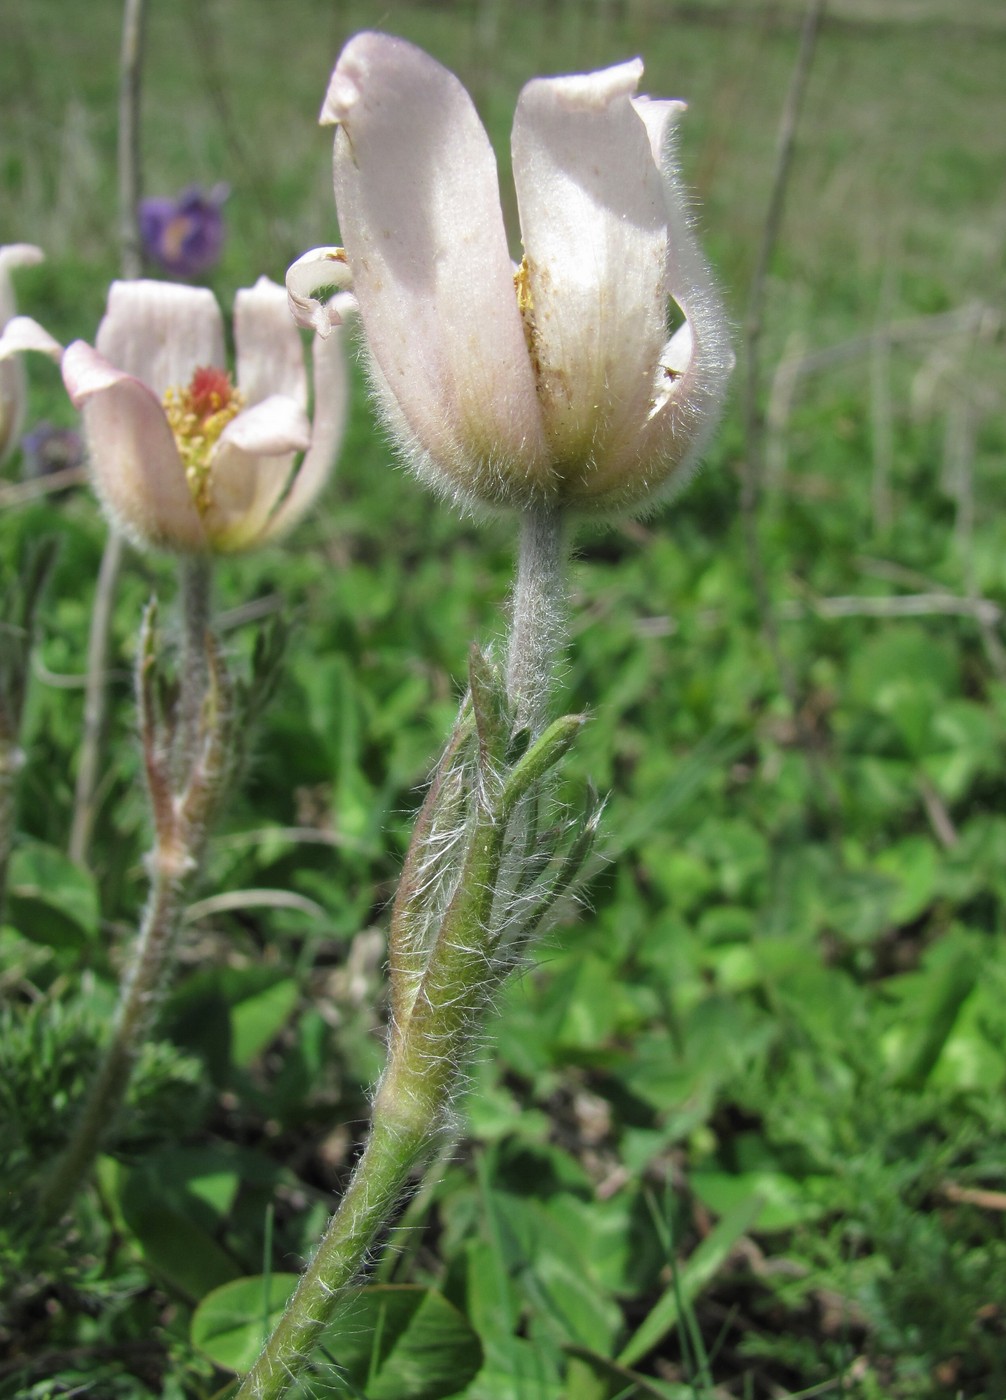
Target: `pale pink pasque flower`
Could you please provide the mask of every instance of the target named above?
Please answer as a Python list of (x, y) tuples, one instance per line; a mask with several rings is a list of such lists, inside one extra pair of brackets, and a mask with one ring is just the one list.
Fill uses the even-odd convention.
[(16, 304), (10, 272), (15, 267), (36, 265), (45, 259), (42, 250), (30, 244), (0, 245), (0, 462), (6, 458), (18, 439), (24, 419), (28, 389), (20, 356), (25, 350), (38, 351), (58, 358), (61, 351), (60, 345), (31, 318), (16, 315)]
[(300, 334), (290, 318), (284, 289), (262, 277), (253, 288), (237, 292), (235, 303), (236, 384), (226, 370), (223, 321), (217, 302), (209, 290), (143, 280), (113, 283), (94, 348), (80, 340), (67, 347), (62, 363), (64, 381), (73, 403), (82, 411), (95, 487), (114, 524), (138, 544), (184, 553), (234, 552), (256, 547), (291, 527), (317, 499), (334, 465), (344, 428), (348, 376), (340, 337), (314, 341), (314, 424), (308, 417), (308, 383)]
[(691, 230), (686, 202), (669, 148), (669, 133), (684, 104), (635, 97), (643, 66), (638, 59), (594, 74), (532, 80), (520, 94), (512, 134), (513, 167), (524, 256), (516, 269), (509, 256), (492, 149), (468, 94), (453, 75), (412, 44), (389, 36), (363, 32), (346, 45), (332, 76), (320, 120), (337, 125), (333, 181), (344, 249), (318, 250), (295, 263), (286, 280), (297, 315), (324, 335), (333, 317), (312, 296), (316, 287), (353, 284), (368, 345), (374, 385), (393, 431), (419, 473), (462, 502), (524, 509), (545, 506), (602, 516), (645, 508), (686, 478), (718, 416), (733, 361), (724, 314)]

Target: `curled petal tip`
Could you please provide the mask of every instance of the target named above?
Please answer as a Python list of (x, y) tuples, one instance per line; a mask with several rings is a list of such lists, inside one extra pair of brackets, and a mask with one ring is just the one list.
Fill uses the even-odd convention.
[(0, 246), (0, 270), (15, 267), (23, 267), (36, 265), (46, 260), (43, 250), (35, 245), (20, 243)]
[(593, 73), (571, 75), (550, 79), (536, 79), (527, 85), (531, 89), (538, 83), (547, 84), (563, 107), (570, 111), (587, 111), (604, 108), (617, 96), (634, 96), (644, 70), (641, 58), (637, 58)]
[(32, 351), (44, 354), (58, 362), (63, 354), (63, 346), (34, 320), (26, 316), (16, 316), (7, 323), (0, 335), (0, 360), (27, 351)]
[(360, 89), (353, 76), (340, 66), (333, 72), (319, 118), (319, 125), (335, 125), (347, 119), (352, 109), (360, 99)]
[(313, 330), (323, 338), (327, 338), (335, 326), (339, 325), (348, 306), (339, 294), (323, 300), (316, 294), (332, 288), (345, 289), (351, 281), (351, 274), (343, 248), (323, 248), (310, 251), (296, 260), (288, 270), (286, 277), (288, 301), (292, 316), (299, 326)]

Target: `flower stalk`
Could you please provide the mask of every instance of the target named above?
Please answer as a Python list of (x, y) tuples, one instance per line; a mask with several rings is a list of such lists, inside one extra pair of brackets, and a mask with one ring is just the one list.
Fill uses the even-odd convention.
[(538, 734), (544, 726), (565, 624), (566, 598), (565, 575), (568, 552), (568, 535), (564, 513), (544, 507), (525, 511), (521, 518), (518, 562), (512, 607), (512, 619), (507, 666), (507, 691), (518, 725)]
[[(238, 1393), (238, 1400), (277, 1400), (302, 1372), (338, 1307), (341, 1293), (362, 1270), (377, 1236), (394, 1212), (416, 1171), (428, 1162), (440, 1140), (451, 1131), (454, 1103), (462, 1089), (494, 994), (511, 965), (507, 923), (499, 908), (512, 852), (525, 844), (520, 819), (525, 804), (569, 748), (582, 724), (581, 715), (557, 719), (507, 763), (514, 725), (498, 722), (507, 716), (504, 684), (477, 651), (470, 667), (471, 687), (417, 825), (392, 921), (400, 947), (391, 953), (393, 1020), (387, 1065), (375, 1095), (370, 1136), (340, 1204), (286, 1311)], [(447, 869), (436, 873), (453, 883), (445, 898), (437, 878), (421, 879), (423, 849), (433, 843), (442, 809), (459, 805), (455, 774), (464, 774), (467, 821), (462, 853), (447, 845)], [(428, 930), (430, 901), (440, 911), (432, 938)]]
[(148, 606), (141, 628), (137, 675), (137, 691), (143, 754), (154, 829), (154, 842), (147, 859), (151, 887), (130, 964), (122, 985), (111, 1038), (67, 1147), (40, 1191), (39, 1220), (43, 1227), (58, 1222), (84, 1184), (126, 1098), (132, 1072), (167, 987), (183, 913), (201, 869), (209, 827), (226, 789), (231, 767), (231, 721), (230, 684), (209, 628), (209, 569), (206, 561), (188, 561), (182, 572), (184, 635), (177, 703), (164, 707), (158, 664), (154, 603)]

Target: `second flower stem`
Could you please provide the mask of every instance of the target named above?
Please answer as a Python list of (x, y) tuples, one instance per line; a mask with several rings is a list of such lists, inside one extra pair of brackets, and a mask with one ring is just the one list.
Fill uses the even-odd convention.
[[(214, 756), (221, 746), (221, 732), (205, 733), (207, 724), (221, 725), (218, 707), (206, 707), (211, 680), (208, 656), (210, 569), (209, 560), (201, 558), (184, 562), (181, 579), (183, 627), (179, 689), (173, 736), (167, 743), (157, 734), (158, 718), (146, 698), (150, 685), (145, 669), (156, 663), (149, 616), (141, 634), (138, 684), (145, 755), (156, 837), (147, 861), (151, 889), (127, 972), (122, 983), (112, 1036), (65, 1151), (39, 1193), (38, 1222), (44, 1227), (59, 1221), (86, 1180), (126, 1098), (132, 1073), (165, 991), (182, 914), (201, 864), (206, 834), (205, 814), (212, 808), (213, 786), (223, 781), (224, 768)], [(199, 801), (192, 801), (197, 783)]]
[(39, 1223), (44, 1227), (55, 1223), (63, 1215), (86, 1180), (102, 1144), (125, 1098), (134, 1064), (142, 1046), (159, 999), (163, 970), (169, 959), (184, 902), (188, 871), (176, 868), (157, 849), (152, 858), (151, 887), (129, 974), (123, 984), (113, 1035), (66, 1150), (42, 1190), (39, 1205)]

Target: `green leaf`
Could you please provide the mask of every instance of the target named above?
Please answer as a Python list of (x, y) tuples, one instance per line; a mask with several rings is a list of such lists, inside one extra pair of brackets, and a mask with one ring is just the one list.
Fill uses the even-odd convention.
[(241, 1269), (210, 1233), (215, 1227), (218, 1204), (229, 1204), (238, 1188), (238, 1177), (223, 1171), (202, 1171), (199, 1186), (170, 1170), (172, 1154), (167, 1153), (135, 1169), (121, 1169), (117, 1178), (117, 1204), (150, 1269), (173, 1289), (198, 1300), (210, 1290), (236, 1277)]
[(284, 979), (235, 1003), (231, 1009), (231, 1058), (234, 1065), (241, 1068), (247, 1068), (275, 1038), (289, 1017), (297, 1001), (299, 993), (297, 983), (292, 979)]
[(487, 1344), (485, 1365), (464, 1392), (464, 1400), (565, 1400), (569, 1393), (560, 1381), (558, 1361), (538, 1345), (519, 1337), (509, 1337), (505, 1346)]
[(358, 1289), (349, 1295), (336, 1321), (326, 1329), (322, 1343), (351, 1381), (366, 1391), (369, 1400), (435, 1400), (457, 1393), (478, 1373), (483, 1359), (481, 1343), (465, 1317), (437, 1292), (413, 1286), (377, 1285)]
[(764, 1204), (757, 1218), (759, 1233), (792, 1229), (797, 1224), (817, 1218), (825, 1208), (814, 1188), (826, 1186), (829, 1178), (819, 1177), (802, 1180), (779, 1171), (758, 1170), (737, 1173), (714, 1171), (694, 1172), (690, 1178), (690, 1185), (700, 1200), (716, 1214), (722, 1216), (751, 1198), (756, 1192)]
[(720, 1221), (680, 1268), (677, 1279), (659, 1300), (617, 1358), (619, 1364), (630, 1367), (660, 1343), (678, 1323), (681, 1303), (689, 1304), (718, 1273), (737, 1241), (755, 1223), (763, 1206), (763, 1198), (756, 1192), (745, 1197)]
[(256, 1276), (237, 1279), (213, 1290), (202, 1300), (193, 1317), (190, 1332), (191, 1343), (221, 1368), (238, 1373), (246, 1372), (252, 1367), (268, 1334), (278, 1321), (298, 1281), (296, 1273), (277, 1273), (265, 1278)]
[(899, 1020), (883, 1041), (893, 1083), (903, 1087), (921, 1089), (928, 1079), (953, 1031), (960, 1011), (970, 995), (981, 971), (981, 958), (978, 946), (965, 937), (948, 936), (930, 950), (920, 971), (902, 977), (898, 991), (903, 1004)]
[[(326, 1371), (326, 1393), (341, 1394), (336, 1378), (343, 1378), (349, 1392), (363, 1391), (369, 1400), (440, 1400), (461, 1391), (477, 1374), (483, 1362), (482, 1344), (466, 1319), (437, 1292), (414, 1286), (372, 1285), (347, 1292), (335, 1319), (327, 1326), (318, 1344), (316, 1365)], [(205, 1298), (193, 1318), (190, 1340), (219, 1366), (238, 1372), (249, 1370), (260, 1352), (266, 1328), (273, 1328), (298, 1281), (295, 1275), (281, 1274), (268, 1278), (250, 1276), (219, 1288)]]
[(511, 816), (521, 798), (538, 781), (557, 764), (570, 747), (585, 723), (585, 716), (577, 714), (564, 716), (552, 723), (530, 746), (508, 775), (499, 802), (499, 817), (504, 820)]
[(643, 1376), (598, 1354), (586, 1347), (570, 1346), (565, 1349), (568, 1355), (582, 1361), (595, 1376), (609, 1383), (609, 1388), (604, 1391), (605, 1395), (631, 1396), (631, 1400), (694, 1400), (696, 1392), (693, 1386), (666, 1382)]
[(9, 867), (8, 920), (25, 938), (55, 948), (79, 948), (96, 937), (98, 930), (99, 906), (96, 886), (92, 875), (75, 864), (60, 850), (37, 841), (23, 840), (13, 852)]

